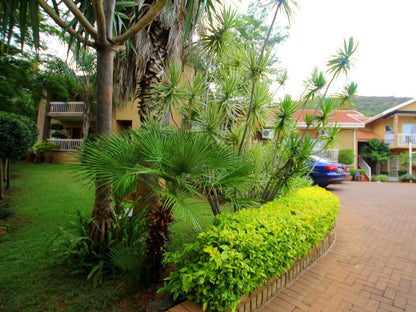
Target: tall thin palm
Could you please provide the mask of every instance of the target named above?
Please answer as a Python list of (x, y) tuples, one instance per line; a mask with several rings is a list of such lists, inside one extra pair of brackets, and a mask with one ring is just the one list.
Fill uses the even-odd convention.
[[(292, 0), (276, 0), (272, 5), (276, 5), (276, 9), (265, 40), (258, 59), (258, 65), (262, 64), (265, 51), (268, 44), (269, 39), (277, 17), (278, 12), (283, 9), (285, 15), (288, 17), (289, 21), (293, 13), (293, 11), (289, 2), (292, 2), (293, 5), (297, 6), (297, 2)], [(253, 97), (255, 90), (255, 86), (258, 81), (252, 80), (251, 94), (250, 99), (249, 108), (247, 114), (247, 121), (249, 120), (252, 108), (253, 102)], [(246, 137), (248, 128), (247, 124), (244, 131), (242, 140), (239, 147), (239, 152), (242, 152), (246, 143)]]

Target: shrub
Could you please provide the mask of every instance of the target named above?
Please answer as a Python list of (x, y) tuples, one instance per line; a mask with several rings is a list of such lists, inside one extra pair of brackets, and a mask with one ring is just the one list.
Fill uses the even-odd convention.
[(338, 159), (338, 163), (339, 162), (343, 164), (349, 165), (354, 163), (354, 153), (353, 149), (343, 149), (339, 151)]
[(387, 171), (381, 171), (380, 173), (381, 175), (385, 175), (389, 176), (391, 174)]
[(380, 174), (381, 175), (376, 175), (372, 176), (372, 181), (378, 182), (377, 181), (385, 182), (389, 182), (389, 180), (390, 180), (388, 175)]
[(54, 150), (55, 149), (59, 147), (59, 145), (54, 143), (43, 141), (39, 141), (35, 143), (32, 148), (34, 153), (41, 153)]
[(54, 123), (50, 124), (50, 129), (53, 130), (63, 130), (64, 128), (62, 124), (58, 123)]
[(69, 225), (60, 229), (58, 234), (50, 240), (50, 251), (57, 261), (68, 268), (72, 274), (78, 274), (87, 275), (87, 279), (92, 279), (95, 284), (100, 283), (106, 273), (113, 272), (123, 275), (127, 279), (133, 282), (147, 283), (148, 279), (148, 273), (145, 264), (146, 255), (145, 250), (146, 222), (142, 215), (138, 215), (134, 217), (129, 217), (127, 213), (118, 215), (117, 219), (102, 241), (93, 241), (89, 235), (91, 223), (94, 222), (92, 218), (84, 216), (78, 211), (78, 214), (74, 221)]
[(397, 171), (399, 172), (398, 173), (399, 177), (400, 177), (408, 173), (407, 170), (401, 169)]
[(362, 176), (363, 175), (367, 172), (363, 169), (355, 169), (351, 168), (350, 171), (350, 173), (353, 177), (354, 175), (354, 173), (357, 172), (361, 172)]
[(297, 259), (307, 254), (310, 249), (318, 244), (330, 230), (336, 218), (339, 206), (339, 202), (336, 196), (323, 189), (313, 187), (300, 189), (290, 196), (268, 203), (257, 209), (246, 209), (233, 214), (221, 215), (216, 218), (212, 227), (199, 235), (195, 243), (187, 246), (183, 251), (166, 254), (165, 262), (174, 262), (176, 266), (166, 281), (164, 290), (173, 294), (175, 299), (179, 297), (186, 298), (202, 304), (203, 309), (209, 308), (217, 311), (235, 310), (242, 296), (260, 286), (270, 278), (277, 277), (286, 269), (290, 268)]
[(412, 175), (408, 173), (405, 174), (401, 176), (400, 177), (400, 181), (404, 182), (415, 181), (416, 181), (416, 176)]
[(51, 133), (51, 137), (54, 138), (62, 139), (66, 139), (67, 137), (64, 133), (56, 131), (55, 131)]
[(36, 140), (38, 133), (36, 125), (30, 120), (27, 117), (5, 112), (0, 112), (0, 158), (3, 159), (9, 158), (13, 159), (17, 159), (23, 156), (30, 148)]

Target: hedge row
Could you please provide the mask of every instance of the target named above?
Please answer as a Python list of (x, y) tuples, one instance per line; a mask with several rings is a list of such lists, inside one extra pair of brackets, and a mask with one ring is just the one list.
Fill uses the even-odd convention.
[(223, 311), (230, 310), (235, 310), (242, 296), (257, 288), (271, 278), (277, 277), (285, 270), (291, 267), (297, 259), (307, 254), (309, 250), (320, 242), (330, 230), (335, 221), (339, 207), (339, 201), (337, 197), (324, 189), (315, 187), (301, 189), (290, 195), (277, 201), (267, 203), (260, 208), (243, 210), (234, 214), (220, 215), (214, 220), (214, 226), (199, 235), (196, 243), (189, 245), (182, 251), (175, 253), (167, 254), (165, 261), (175, 263), (175, 268), (166, 280), (164, 290), (172, 294), (176, 298), (189, 299), (202, 305), (204, 309)]

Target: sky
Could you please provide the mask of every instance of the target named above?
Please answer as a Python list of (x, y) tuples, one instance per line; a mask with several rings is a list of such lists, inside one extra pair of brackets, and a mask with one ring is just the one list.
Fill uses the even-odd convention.
[[(416, 0), (398, 0), (394, 1), (380, 0), (297, 0), (299, 7), (295, 9), (296, 14), (292, 19), (289, 31), (289, 38), (277, 47), (276, 54), (281, 60), (281, 66), (287, 68), (290, 79), (283, 91), (293, 95), (300, 95), (304, 80), (309, 77), (314, 67), (326, 70), (325, 64), (343, 45), (344, 39), (348, 40), (352, 36), (359, 42), (357, 50), (353, 57), (354, 65), (348, 76), (348, 80), (344, 76), (332, 90), (332, 93), (339, 93), (347, 81), (352, 81), (358, 83), (358, 95), (367, 96), (383, 96), (416, 97)], [(286, 24), (287, 18), (279, 14), (279, 25)]]
[[(299, 7), (294, 9), (295, 13), (291, 22), (288, 39), (278, 46), (275, 52), (281, 61), (280, 66), (288, 69), (289, 79), (284, 89), (278, 92), (299, 96), (303, 89), (303, 81), (308, 78), (315, 67), (326, 71), (325, 63), (343, 46), (344, 39), (348, 40), (352, 35), (358, 43), (358, 48), (353, 57), (353, 67), (350, 71), (347, 79), (343, 75), (329, 92), (339, 93), (348, 80), (358, 83), (358, 95), (367, 96), (383, 96), (416, 97), (416, 0), (408, 0), (297, 0)], [(246, 10), (249, 0), (228, 0), (240, 8), (240, 12)], [(287, 18), (280, 14), (277, 21), (281, 25), (287, 25)], [(57, 52), (52, 48), (52, 52), (66, 57), (66, 50)], [(265, 2), (270, 2), (265, 0), (259, 0)]]

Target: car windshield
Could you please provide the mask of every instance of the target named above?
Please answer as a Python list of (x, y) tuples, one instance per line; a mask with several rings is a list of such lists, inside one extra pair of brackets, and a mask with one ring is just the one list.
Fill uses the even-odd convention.
[(325, 158), (324, 158), (314, 155), (309, 156), (314, 160), (319, 162), (328, 163), (332, 163), (334, 162), (330, 160)]

